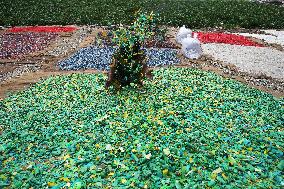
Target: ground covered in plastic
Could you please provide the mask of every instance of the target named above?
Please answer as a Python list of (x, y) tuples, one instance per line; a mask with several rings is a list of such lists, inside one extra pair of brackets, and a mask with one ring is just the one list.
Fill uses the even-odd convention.
[(48, 46), (49, 43), (55, 39), (58, 35), (54, 33), (32, 33), (26, 32), (28, 33), (5, 33), (0, 35), (0, 59), (11, 59), (18, 58), (26, 54), (32, 53), (43, 49)]
[(133, 86), (116, 93), (104, 89), (106, 76), (99, 74), (76, 74), (48, 78), (27, 90), (11, 96), (0, 102), (0, 186), (27, 188), (33, 187), (42, 188), (47, 187), (60, 188), (64, 186), (76, 188), (94, 187), (99, 188), (109, 187), (118, 188), (191, 188), (196, 187), (203, 188), (216, 186), (224, 188), (246, 188), (250, 186), (258, 188), (280, 188), (283, 183), (283, 170), (284, 166), (283, 155), (283, 99), (276, 99), (272, 96), (232, 80), (225, 79), (213, 73), (183, 68), (170, 68), (154, 71), (153, 81), (145, 81), (144, 89), (137, 89)]
[(233, 64), (241, 71), (252, 74), (260, 74), (258, 75), (264, 74), (269, 77), (276, 78), (284, 81), (284, 52), (272, 48), (266, 47), (242, 46), (236, 45), (220, 44), (216, 44), (213, 43), (209, 44), (202, 44), (203, 53), (208, 54), (214, 57), (214, 58), (223, 62), (226, 64)]
[[(105, 70), (109, 70), (109, 66), (112, 61), (112, 57), (115, 51), (115, 47), (104, 47), (102, 48), (94, 46), (83, 48), (78, 51), (68, 58), (59, 62), (60, 69), (65, 70), (69, 70), (90, 69)], [(144, 50), (147, 57), (147, 65), (151, 67), (170, 65), (172, 65), (180, 63), (180, 59), (177, 56), (178, 51), (176, 49), (164, 48), (149, 48)]]
[(77, 28), (72, 26), (26, 26), (22, 27), (14, 27), (7, 30), (7, 31), (12, 33), (25, 32), (55, 32), (53, 33), (62, 32), (72, 32), (76, 30), (77, 30)]
[(255, 42), (243, 36), (234, 34), (227, 33), (209, 32), (197, 32), (198, 39), (199, 39), (201, 43), (221, 43), (235, 45), (250, 46), (263, 47), (263, 45)]

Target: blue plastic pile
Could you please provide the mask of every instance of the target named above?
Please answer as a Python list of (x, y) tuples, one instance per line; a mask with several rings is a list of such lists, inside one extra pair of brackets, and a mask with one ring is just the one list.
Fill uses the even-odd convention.
[[(61, 70), (74, 70), (87, 69), (108, 70), (109, 66), (112, 60), (112, 56), (116, 49), (113, 47), (104, 47), (102, 48), (94, 46), (83, 48), (78, 51), (70, 57), (58, 63)], [(175, 49), (164, 48), (160, 49), (156, 48), (145, 49), (148, 57), (148, 63), (147, 61), (148, 66), (152, 67), (159, 66), (171, 65), (179, 63), (181, 61), (177, 57), (177, 50)]]

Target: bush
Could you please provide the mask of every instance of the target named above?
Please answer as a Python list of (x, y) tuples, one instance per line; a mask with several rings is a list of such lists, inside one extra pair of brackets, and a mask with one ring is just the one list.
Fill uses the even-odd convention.
[(145, 77), (147, 73), (147, 59), (144, 51), (142, 47), (146, 40), (152, 37), (158, 29), (156, 16), (153, 12), (148, 15), (143, 13), (142, 12), (139, 16), (134, 22), (132, 26), (128, 27), (121, 27), (114, 32), (114, 36), (113, 41), (116, 45), (118, 49), (114, 55), (112, 64), (110, 66), (110, 70), (108, 79), (106, 83), (107, 88), (112, 84), (117, 90), (124, 86), (130, 85), (132, 83), (142, 85), (142, 81)]
[(206, 0), (202, 1), (198, 0), (184, 0), (180, 1), (172, 0), (110, 0), (90, 0), (86, 1), (74, 0), (51, 0), (43, 0), (39, 1), (31, 0), (0, 0), (0, 25), (6, 26), (25, 25), (71, 25), (76, 24), (81, 25), (92, 24), (96, 24), (105, 26), (109, 24), (131, 24), (134, 16), (134, 12), (140, 9), (144, 11), (160, 13), (161, 20), (160, 24), (171, 26), (180, 26), (185, 25), (190, 28), (220, 27), (227, 28), (245, 28), (282, 29), (284, 26), (284, 7), (261, 3), (252, 2), (245, 0)]

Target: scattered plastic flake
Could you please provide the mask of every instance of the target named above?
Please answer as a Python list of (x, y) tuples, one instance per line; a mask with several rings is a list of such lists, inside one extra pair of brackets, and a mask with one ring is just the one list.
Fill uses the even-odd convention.
[(14, 27), (7, 30), (7, 31), (12, 33), (23, 32), (72, 32), (76, 30), (77, 30), (77, 28), (72, 26), (26, 26), (24, 27)]
[[(112, 47), (105, 47), (101, 48), (93, 46), (85, 48), (81, 49), (69, 58), (64, 60), (59, 63), (59, 67), (63, 70), (70, 70), (89, 69), (108, 70), (110, 64), (112, 60), (112, 56), (116, 49)], [(173, 49), (165, 48), (160, 49), (156, 48), (150, 48), (146, 50), (146, 54), (149, 58), (147, 64), (150, 66), (160, 66), (171, 65), (179, 63), (181, 61), (177, 57), (177, 50)]]
[(0, 46), (0, 59), (12, 59), (17, 58), (23, 55), (37, 51), (44, 49), (48, 44), (58, 36), (57, 34), (49, 33), (16, 33), (18, 34), (12, 33), (5, 33), (1, 35)]
[(198, 39), (203, 43), (221, 43), (235, 45), (250, 46), (263, 47), (263, 45), (255, 42), (249, 39), (244, 36), (233, 34), (226, 33), (222, 33), (208, 32), (209, 33), (201, 32), (197, 32), (198, 36)]

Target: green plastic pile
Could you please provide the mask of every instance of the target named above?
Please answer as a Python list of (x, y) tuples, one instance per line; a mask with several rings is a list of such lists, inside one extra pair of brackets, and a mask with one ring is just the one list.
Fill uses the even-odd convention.
[(172, 68), (155, 71), (153, 81), (145, 81), (145, 87), (139, 91), (133, 85), (113, 95), (104, 89), (105, 76), (100, 74), (76, 74), (48, 78), (25, 91), (11, 96), (0, 103), (0, 188), (7, 186), (14, 188), (43, 188), (47, 186), (55, 188), (67, 187), (78, 188), (202, 188), (210, 187), (221, 188), (280, 188), (283, 183), (283, 129), (284, 101), (235, 81), (223, 78), (212, 73), (182, 68)]

